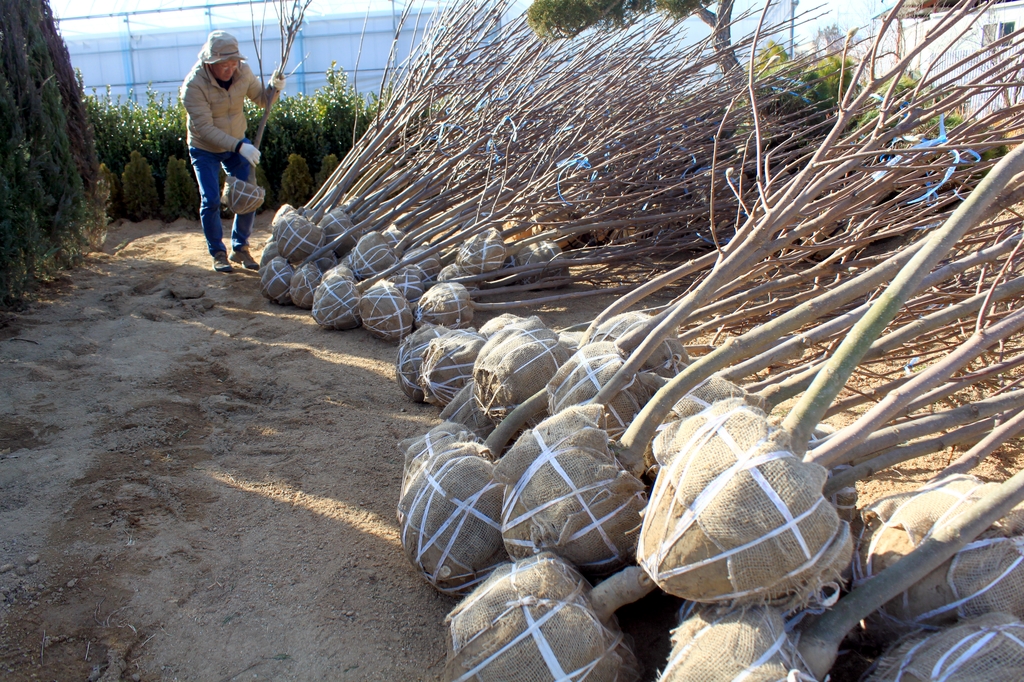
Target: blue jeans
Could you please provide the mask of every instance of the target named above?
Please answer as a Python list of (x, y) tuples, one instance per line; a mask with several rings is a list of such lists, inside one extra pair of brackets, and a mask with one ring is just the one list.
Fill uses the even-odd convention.
[[(196, 148), (190, 146), (189, 153), (198, 183), (201, 197), (200, 218), (210, 254), (227, 251), (223, 242), (223, 231), (220, 213), (220, 197), (219, 170), (222, 165), (227, 174), (244, 181), (248, 181), (252, 166), (241, 154), (233, 152), (216, 153)], [(231, 237), (233, 251), (246, 246), (254, 220), (254, 212), (242, 215), (235, 215)], [(243, 141), (249, 143), (248, 138)]]

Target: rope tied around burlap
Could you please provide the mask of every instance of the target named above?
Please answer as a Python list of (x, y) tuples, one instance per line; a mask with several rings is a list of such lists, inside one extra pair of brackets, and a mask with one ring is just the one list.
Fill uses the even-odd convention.
[(440, 337), (431, 340), (423, 354), (423, 358), (420, 368), (420, 385), (424, 392), (426, 402), (446, 406), (472, 377), (472, 370), (477, 357), (485, 342), (481, 336), (470, 329), (452, 329)]
[(280, 228), (277, 240), (277, 245), (280, 255), (292, 262), (298, 262), (307, 258), (323, 244), (323, 232), (321, 228), (297, 212), (291, 212), (282, 216)]
[(1007, 614), (993, 613), (966, 621), (953, 627), (911, 638), (900, 644), (883, 656), (869, 682), (904, 682), (908, 680), (922, 680), (946, 682), (1014, 682), (1024, 679), (1024, 625)]
[(369, 279), (390, 268), (399, 261), (386, 237), (377, 232), (370, 232), (361, 237), (348, 256), (352, 271), (359, 280)]
[(402, 521), (402, 542), (409, 559), (437, 589), (448, 594), (464, 594), (486, 578), (493, 568), (507, 559), (501, 537), (499, 518), (503, 487), (492, 478), (488, 451), (478, 442), (454, 442), (425, 461), (409, 483), (399, 505), (399, 516)]
[(748, 680), (783, 682), (817, 682), (806, 670), (778, 612), (770, 607), (756, 607), (738, 611), (734, 610), (711, 617), (700, 612), (685, 621), (672, 633), (673, 648), (659, 682), (681, 682), (685, 680), (700, 680), (704, 682), (742, 682)]
[[(696, 601), (758, 602), (784, 598), (797, 603), (806, 601), (830, 575), (837, 574), (852, 551), (848, 524), (839, 520), (834, 509), (820, 495), (826, 472), (819, 466), (804, 463), (784, 447), (784, 436), (768, 426), (763, 413), (734, 399), (718, 403), (687, 420), (676, 433), (673, 449), (678, 452), (660, 472), (645, 516), (638, 549), (639, 563), (665, 591)], [(724, 562), (726, 570), (707, 571)]]
[(265, 198), (265, 189), (256, 184), (251, 183), (229, 175), (225, 178), (225, 184), (221, 199), (221, 203), (227, 206), (230, 211), (237, 215), (245, 215), (254, 212), (263, 205)]
[(420, 369), (423, 355), (431, 340), (441, 336), (449, 331), (445, 328), (434, 325), (424, 325), (405, 338), (400, 345), (396, 361), (396, 375), (401, 389), (408, 397), (417, 402), (424, 402), (424, 390), (419, 386)]
[(495, 468), (495, 478), (507, 484), (502, 510), (502, 533), (511, 556), (520, 558), (543, 551), (552, 551), (586, 572), (598, 575), (610, 573), (633, 560), (641, 511), (647, 502), (644, 484), (623, 470), (608, 450), (607, 435), (597, 425), (600, 415), (600, 406), (574, 407), (547, 419), (523, 435)]
[(431, 323), (455, 329), (468, 327), (473, 318), (473, 307), (468, 290), (462, 284), (442, 282), (435, 285), (425, 292), (419, 301), (414, 315), (417, 325)]
[[(556, 333), (540, 324), (539, 318), (532, 318), (524, 322), (510, 324), (492, 336), (481, 350), (473, 369), (477, 400), (482, 409), (495, 423), (499, 422), (516, 407), (542, 389), (570, 355), (560, 343)], [(536, 326), (529, 324), (530, 320), (536, 320)]]
[[(359, 295), (352, 280), (340, 275), (332, 275), (328, 273), (322, 279), (314, 294), (312, 313), (315, 320), (320, 326), (330, 329), (352, 329), (360, 326), (359, 307)], [(344, 267), (339, 265), (336, 269)]]
[[(546, 386), (549, 398), (549, 414), (555, 414), (572, 405), (585, 404), (595, 397), (602, 387), (614, 376), (624, 363), (624, 359), (613, 343), (605, 341), (586, 345), (570, 356), (552, 377)], [(638, 372), (630, 378), (617, 395), (604, 405), (607, 421), (608, 436), (615, 439), (622, 434), (654, 393), (653, 377)]]
[(291, 303), (290, 292), (292, 277), (295, 271), (285, 258), (279, 256), (271, 260), (260, 272), (261, 285), (260, 290), (262, 295), (269, 300), (280, 305), (287, 305)]
[(570, 566), (547, 553), (499, 568), (446, 618), (449, 632), (450, 654), (447, 668), (448, 678), (456, 682), (524, 680), (530, 682), (582, 682), (586, 680), (605, 682), (630, 682), (638, 677), (634, 658), (626, 647), (621, 631), (601, 622), (593, 611), (589, 599), (589, 584)]
[[(1020, 617), (1024, 614), (1024, 538), (1018, 537), (1020, 509), (1016, 510), (999, 525), (965, 546), (950, 559), (945, 570), (938, 570), (878, 610), (883, 622), (898, 629), (909, 627), (931, 628), (940, 624), (1000, 611)], [(893, 495), (874, 502), (864, 513), (865, 521), (872, 525), (866, 550), (862, 547), (853, 566), (855, 585), (862, 584), (932, 535), (934, 531), (965, 512), (993, 486), (966, 475), (956, 475), (934, 481), (915, 491)], [(1007, 523), (1011, 528), (999, 527)]]
[(475, 381), (471, 378), (462, 389), (456, 394), (452, 400), (442, 411), (440, 415), (441, 419), (462, 424), (483, 440), (495, 430), (495, 425), (483, 410), (475, 396)]
[(458, 251), (455, 264), (461, 268), (463, 272), (469, 275), (476, 275), (499, 269), (503, 266), (506, 256), (506, 247), (500, 233), (496, 229), (490, 228), (472, 237), (465, 242)]
[(314, 262), (301, 266), (295, 270), (290, 281), (290, 298), (295, 306), (307, 310), (313, 307), (315, 292), (321, 281), (322, 275), (319, 266)]
[(377, 282), (361, 295), (359, 303), (359, 310), (363, 325), (372, 335), (382, 340), (391, 342), (400, 341), (412, 331), (412, 313), (409, 304), (396, 286), (387, 280)]

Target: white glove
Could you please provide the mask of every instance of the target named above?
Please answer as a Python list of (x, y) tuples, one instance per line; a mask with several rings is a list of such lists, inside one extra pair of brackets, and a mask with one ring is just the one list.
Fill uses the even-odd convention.
[(254, 145), (247, 143), (243, 143), (239, 149), (239, 153), (254, 166), (260, 162), (261, 156), (261, 152)]
[(282, 92), (284, 90), (286, 83), (286, 77), (282, 73), (275, 71), (272, 75), (270, 81), (270, 85), (274, 88), (279, 92)]

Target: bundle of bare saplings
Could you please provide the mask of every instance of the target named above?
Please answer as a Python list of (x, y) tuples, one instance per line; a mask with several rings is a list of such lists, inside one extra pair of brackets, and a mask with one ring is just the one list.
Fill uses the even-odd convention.
[[(328, 214), (339, 201), (351, 222), (346, 239), (386, 223), (400, 246), (416, 246), (364, 282), (430, 260), (442, 279), (480, 285), (468, 295), (470, 310), (503, 310), (479, 302), (485, 292), (630, 274), (642, 262), (655, 275), (625, 291), (584, 329), (552, 330), (539, 318), (502, 314), (473, 329), (463, 306), (434, 303), (412, 314), (419, 327), (400, 346), (395, 369), (408, 397), (442, 406), (440, 425), (399, 445), (405, 468), (398, 510), (402, 542), (410, 562), (437, 590), (464, 598), (447, 617), (449, 680), (632, 680), (659, 667), (661, 680), (824, 680), (844, 641), (897, 645), (878, 660), (870, 680), (1018, 680), (1024, 678), (1024, 471), (997, 485), (976, 480), (969, 471), (1024, 428), (1024, 397), (1017, 368), (1024, 363), (1020, 218), (1011, 208), (1024, 198), (1023, 110), (1006, 91), (1020, 81), (1022, 42), (1014, 33), (947, 67), (935, 67), (972, 6), (961, 2), (930, 29), (924, 45), (897, 59), (883, 48), (899, 14), (890, 12), (828, 112), (779, 98), (792, 86), (763, 87), (752, 59), (745, 77), (702, 80), (685, 63), (622, 87), (614, 40), (587, 36), (555, 69), (543, 70), (562, 47), (535, 47), (516, 25), (500, 29), (506, 38), (460, 53), (444, 31), (486, 31), (486, 14), (450, 8), (431, 47), (434, 67), (417, 76), (359, 154), (328, 183), (306, 212)], [(667, 661), (637, 661), (613, 613), (656, 589), (686, 600)], [(921, 489), (858, 504), (856, 483), (876, 472), (955, 445), (963, 452)], [(563, 250), (553, 265), (492, 275), (462, 255), (520, 248), (537, 228), (554, 240), (601, 235), (600, 244)], [(678, 115), (648, 139), (639, 111), (661, 97), (702, 110), (680, 128)], [(911, 87), (899, 86), (928, 44), (938, 56)], [(663, 54), (639, 32), (622, 42), (656, 64)], [(417, 87), (438, 94), (429, 118), (412, 102)], [(644, 309), (645, 298), (674, 286), (678, 297)], [(529, 181), (519, 169), (522, 140), (531, 140)], [(357, 245), (343, 268), (354, 272), (367, 259)], [(712, 46), (703, 43), (687, 57), (706, 66)], [(946, 126), (945, 113), (971, 109), (961, 124)], [(473, 108), (458, 99), (463, 76), (475, 99)], [(574, 104), (546, 111), (555, 91)], [(659, 173), (633, 185), (649, 161)], [(667, 26), (647, 27), (661, 41), (672, 35)], [(630, 99), (629, 87), (644, 90), (645, 102)]]

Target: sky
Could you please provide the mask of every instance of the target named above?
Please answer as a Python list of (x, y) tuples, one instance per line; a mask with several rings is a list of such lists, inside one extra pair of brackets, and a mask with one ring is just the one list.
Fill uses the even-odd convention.
[[(81, 17), (141, 11), (150, 13), (130, 15), (129, 20), (134, 30), (165, 30), (179, 26), (193, 26), (210, 22), (215, 25), (218, 16), (230, 16), (248, 12), (248, 2), (236, 0), (49, 0), (54, 13), (62, 21), (60, 30), (70, 37), (77, 33), (116, 32), (124, 18), (115, 16), (84, 21)], [(796, 27), (797, 43), (803, 43), (812, 39), (818, 27), (836, 24), (844, 31), (853, 27), (867, 26), (873, 16), (880, 13), (893, 4), (893, 0), (800, 0), (797, 11), (805, 17)], [(314, 0), (309, 14), (364, 14), (368, 4), (374, 9), (389, 10), (393, 8), (390, 0)], [(736, 0), (734, 16), (747, 9), (760, 10), (766, 0)], [(519, 0), (523, 10), (529, 5), (528, 0)], [(396, 0), (398, 11), (404, 4), (403, 0)], [(182, 7), (194, 7), (189, 11), (175, 11)], [(789, 0), (781, 0), (788, 5)]]

